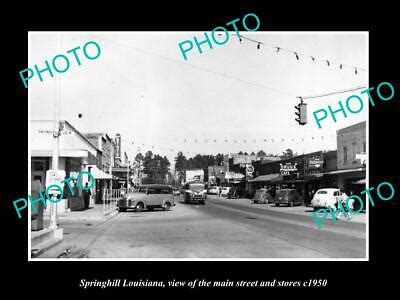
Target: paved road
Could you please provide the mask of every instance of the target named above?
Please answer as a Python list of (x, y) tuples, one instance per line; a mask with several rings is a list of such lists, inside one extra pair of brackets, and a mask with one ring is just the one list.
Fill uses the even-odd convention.
[[(178, 202), (175, 208), (170, 211), (135, 212), (129, 211), (118, 215), (106, 221), (86, 223), (70, 219), (60, 221), (65, 233), (65, 241), (63, 246), (73, 247), (75, 253), (85, 253), (86, 257), (93, 258), (279, 258), (365, 258), (366, 254), (365, 224), (352, 222), (324, 223), (322, 230), (317, 230), (311, 214), (302, 215), (244, 206), (233, 200), (222, 200), (211, 196), (205, 205), (186, 204)], [(55, 255), (53, 251), (42, 257)]]

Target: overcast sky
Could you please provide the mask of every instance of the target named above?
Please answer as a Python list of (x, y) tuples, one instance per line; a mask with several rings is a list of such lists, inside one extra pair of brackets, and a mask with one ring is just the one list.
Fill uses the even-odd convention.
[[(192, 156), (196, 153), (209, 154), (263, 150), (268, 153), (280, 154), (288, 147), (299, 153), (336, 149), (336, 130), (366, 120), (367, 108), (358, 114), (349, 114), (346, 120), (339, 114), (337, 124), (328, 118), (320, 124), (324, 127), (319, 130), (312, 116), (312, 112), (329, 104), (338, 107), (337, 101), (345, 99), (354, 92), (308, 100), (308, 125), (300, 126), (295, 122), (294, 107), (298, 102), (297, 96), (314, 95), (363, 85), (367, 86), (368, 73), (360, 71), (356, 76), (353, 69), (328, 66), (326, 62), (312, 62), (311, 57), (368, 69), (368, 36), (363, 33), (283, 33), (259, 32), (251, 34), (242, 32), (246, 37), (268, 44), (310, 55), (297, 60), (294, 54), (264, 46), (257, 50), (257, 44), (244, 40), (241, 44), (233, 33), (226, 44), (209, 49), (205, 44), (201, 55), (195, 48), (189, 53), (187, 62), (183, 59), (178, 47), (179, 42), (201, 36), (204, 32), (192, 33), (133, 32), (129, 33), (62, 33), (59, 51), (56, 33), (30, 33), (30, 65), (44, 66), (44, 59), (50, 61), (54, 56), (91, 41), (96, 41), (103, 51), (97, 60), (87, 60), (80, 54), (82, 64), (79, 68), (71, 57), (71, 67), (66, 73), (60, 74), (61, 118), (68, 121), (81, 132), (104, 132), (112, 137), (119, 132), (122, 137), (122, 150), (127, 152), (130, 159), (135, 156), (139, 146), (142, 153), (148, 150), (167, 156), (172, 164), (178, 150), (184, 151), (186, 156)], [(31, 119), (53, 119), (56, 93), (56, 79), (44, 74), (42, 83), (36, 77), (29, 82), (31, 97)], [(84, 117), (78, 118), (80, 112)]]

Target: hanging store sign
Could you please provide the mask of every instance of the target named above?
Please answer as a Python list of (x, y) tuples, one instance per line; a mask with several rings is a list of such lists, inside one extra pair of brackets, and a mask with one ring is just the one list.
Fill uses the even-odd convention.
[(280, 164), (280, 174), (284, 176), (286, 175), (290, 175), (294, 173), (294, 172), (298, 172), (297, 165), (297, 163), (287, 163), (285, 164)]
[(323, 165), (323, 159), (321, 155), (315, 155), (317, 156), (312, 156), (309, 158), (308, 165), (309, 168), (313, 168), (317, 169), (322, 167)]
[(250, 164), (246, 165), (246, 175), (252, 177), (253, 175), (254, 170), (254, 166)]

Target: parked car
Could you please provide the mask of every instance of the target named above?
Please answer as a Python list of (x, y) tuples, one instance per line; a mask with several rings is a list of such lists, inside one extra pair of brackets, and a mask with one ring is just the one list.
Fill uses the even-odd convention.
[(319, 189), (314, 195), (312, 200), (311, 201), (311, 205), (313, 206), (314, 210), (317, 210), (321, 208), (327, 208), (328, 206), (334, 208), (337, 206), (338, 201), (339, 197), (343, 197), (345, 194), (338, 189), (336, 188), (326, 188), (322, 189)]
[(226, 196), (227, 196), (227, 199), (238, 199), (239, 197), (239, 189), (234, 187), (230, 187)]
[(258, 189), (255, 194), (253, 199), (253, 203), (258, 203), (263, 204), (274, 203), (274, 198), (269, 190), (265, 188), (260, 188), (262, 189)]
[(181, 195), (183, 202), (188, 203), (192, 202), (196, 202), (204, 205), (207, 197), (207, 191), (204, 183), (200, 182), (189, 182), (184, 185)]
[(161, 208), (165, 210), (170, 210), (175, 204), (173, 197), (172, 191), (171, 187), (167, 185), (153, 184), (148, 184), (150, 185), (141, 186), (141, 192), (130, 192), (126, 194), (120, 199), (118, 201), (118, 209), (121, 213), (129, 209), (134, 209), (135, 211), (152, 210), (155, 208)]
[(221, 196), (223, 197), (227, 197), (227, 196), (229, 192), (230, 187), (222, 187), (221, 190)]
[(219, 194), (219, 187), (217, 186), (211, 186), (208, 190), (207, 192), (208, 194), (217, 195)]
[(281, 189), (276, 192), (276, 195), (274, 200), (275, 204), (275, 206), (280, 206), (281, 204), (285, 204), (289, 206), (299, 205), (303, 205), (303, 201), (296, 189)]

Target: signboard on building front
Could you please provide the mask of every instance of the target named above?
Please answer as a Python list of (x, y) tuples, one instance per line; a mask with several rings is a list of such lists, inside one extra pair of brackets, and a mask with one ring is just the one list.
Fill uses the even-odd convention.
[(247, 165), (246, 166), (246, 175), (250, 176), (251, 177), (252, 177), (254, 170), (254, 166), (250, 164), (249, 164)]
[[(65, 179), (66, 175), (65, 170), (47, 170), (46, 173), (46, 187), (48, 187), (52, 185), (57, 185), (61, 187), (62, 190), (64, 185), (64, 184), (60, 182)], [(48, 194), (51, 195), (56, 195), (60, 194), (60, 190), (56, 187), (52, 187), (52, 188), (48, 190)]]
[(297, 163), (287, 163), (283, 164), (280, 164), (280, 173), (283, 177), (284, 176), (290, 175), (296, 172), (298, 172), (297, 165)]
[(322, 156), (320, 155), (314, 155), (316, 156), (311, 156), (308, 161), (308, 167), (311, 168), (316, 168), (314, 169), (322, 168), (324, 162)]

